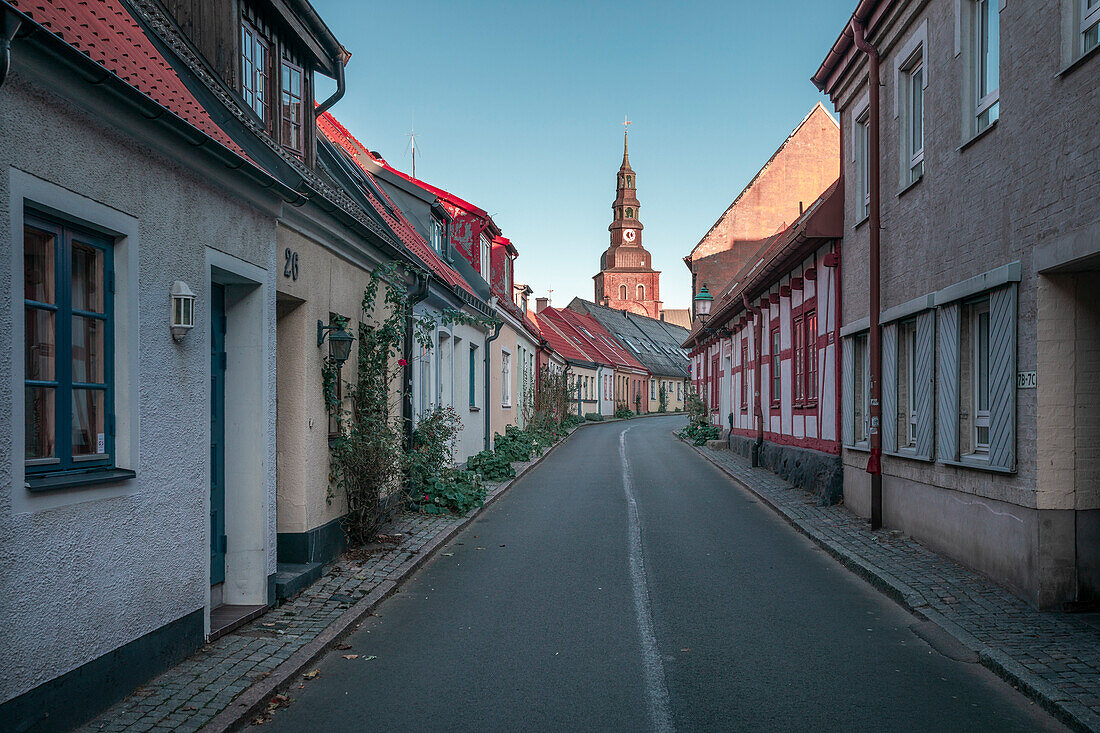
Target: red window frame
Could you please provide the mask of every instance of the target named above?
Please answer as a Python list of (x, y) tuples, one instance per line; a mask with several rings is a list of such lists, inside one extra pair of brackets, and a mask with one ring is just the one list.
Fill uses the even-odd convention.
[(801, 315), (794, 318), (792, 324), (792, 336), (793, 352), (792, 356), (793, 374), (794, 402), (796, 406), (802, 406), (805, 401), (805, 339), (805, 321)]
[(740, 363), (741, 367), (740, 374), (741, 412), (747, 412), (748, 406), (748, 395), (746, 385), (748, 354), (748, 345), (747, 338), (741, 337), (741, 358)]
[(711, 409), (715, 411), (719, 409), (719, 374), (719, 356), (716, 352), (711, 358)]
[(781, 341), (780, 328), (776, 325), (771, 331), (771, 367), (772, 371), (771, 378), (772, 401), (773, 405), (778, 405), (781, 400)]
[(803, 317), (806, 331), (806, 357), (805, 376), (806, 380), (805, 401), (807, 405), (816, 405), (818, 394), (817, 378), (818, 374), (818, 358), (816, 313), (813, 309), (805, 313)]

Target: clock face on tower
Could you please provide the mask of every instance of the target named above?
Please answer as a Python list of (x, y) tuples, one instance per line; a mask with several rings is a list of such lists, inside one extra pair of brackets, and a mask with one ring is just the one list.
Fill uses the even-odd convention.
[(626, 229), (623, 233), (623, 237), (624, 241), (629, 242), (633, 242), (636, 237), (636, 231), (632, 229)]

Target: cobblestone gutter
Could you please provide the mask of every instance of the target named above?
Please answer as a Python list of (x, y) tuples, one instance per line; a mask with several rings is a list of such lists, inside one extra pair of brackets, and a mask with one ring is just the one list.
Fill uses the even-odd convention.
[(1100, 731), (1100, 631), (1073, 615), (1037, 611), (983, 576), (928, 549), (897, 531), (869, 531), (865, 522), (843, 506), (819, 506), (816, 498), (768, 471), (751, 468), (748, 460), (730, 450), (694, 449), (745, 489), (749, 490), (843, 564), (922, 619), (933, 622), (978, 657), (979, 662), (1034, 699), (1062, 721), (1079, 731)]

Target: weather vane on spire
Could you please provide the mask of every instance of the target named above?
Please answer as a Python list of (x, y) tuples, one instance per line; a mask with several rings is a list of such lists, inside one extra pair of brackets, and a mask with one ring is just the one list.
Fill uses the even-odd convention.
[(629, 117), (624, 114), (624, 123), (623, 121), (624, 129), (624, 156), (626, 155), (627, 149), (628, 126), (633, 123), (627, 118)]

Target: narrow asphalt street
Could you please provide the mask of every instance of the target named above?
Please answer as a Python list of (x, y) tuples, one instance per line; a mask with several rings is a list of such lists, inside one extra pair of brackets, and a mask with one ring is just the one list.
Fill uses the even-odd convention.
[(1052, 718), (980, 665), (957, 660), (950, 644), (935, 641), (938, 651), (912, 630), (918, 620), (850, 573), (670, 434), (683, 418), (668, 417), (586, 426), (457, 536), (349, 639), (350, 649), (334, 651), (319, 665), (320, 676), (288, 691), (293, 701), (263, 727), (289, 731), (428, 730), (998, 730), (1062, 729)]

